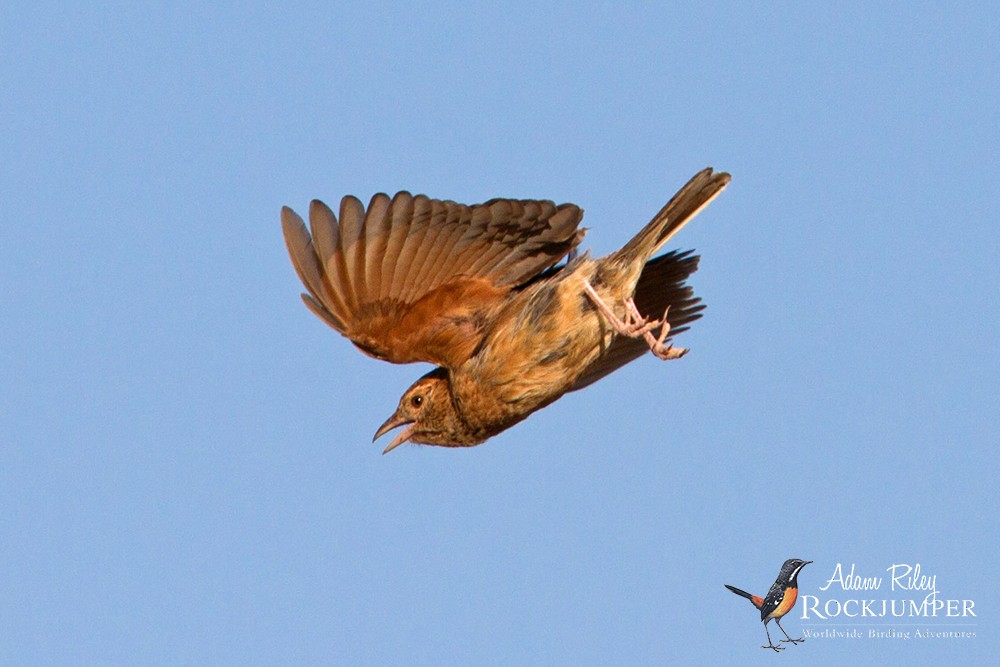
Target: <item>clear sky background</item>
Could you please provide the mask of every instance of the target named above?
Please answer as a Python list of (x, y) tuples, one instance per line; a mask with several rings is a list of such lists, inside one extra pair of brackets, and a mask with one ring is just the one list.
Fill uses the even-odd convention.
[[(991, 664), (1000, 648), (996, 576), (1000, 395), (1000, 235), (997, 221), (1000, 169), (1000, 14), (994, 4), (830, 3), (753, 4), (401, 3), (379, 9), (334, 3), (35, 3), (0, 10), (0, 661), (4, 664), (778, 664)], [(306, 310), (280, 234), (279, 207), (401, 189), (472, 203), (498, 196), (574, 201), (586, 209), (587, 247), (601, 255), (621, 246), (696, 171), (707, 165), (733, 173), (733, 183), (670, 247), (698, 249), (703, 261), (692, 283), (708, 305), (707, 315), (679, 340), (692, 354), (671, 364), (648, 357), (468, 451), (406, 446), (385, 457), (370, 437), (423, 367), (392, 366), (363, 356)], [(874, 577), (894, 563), (920, 563), (944, 597), (975, 600), (974, 640), (810, 640), (777, 656), (758, 648), (765, 636), (753, 607), (722, 588), (727, 582), (762, 594), (791, 556), (814, 560), (799, 577), (803, 593), (817, 595), (838, 562)], [(805, 624), (796, 608), (783, 625), (797, 637)]]

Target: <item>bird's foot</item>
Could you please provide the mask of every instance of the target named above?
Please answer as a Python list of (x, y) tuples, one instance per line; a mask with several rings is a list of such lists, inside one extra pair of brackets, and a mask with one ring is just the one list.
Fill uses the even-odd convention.
[[(632, 299), (628, 299), (623, 302), (626, 308), (624, 316), (620, 321), (616, 318), (611, 322), (618, 333), (630, 337), (637, 337), (644, 336), (661, 324), (658, 320), (650, 321), (639, 312)], [(610, 316), (614, 317), (613, 312)]]
[[(652, 353), (661, 360), (678, 359), (689, 351), (684, 348), (676, 348), (665, 342), (671, 329), (668, 319), (669, 311), (669, 305), (664, 312), (662, 319), (653, 321), (649, 329), (641, 333), (649, 346)], [(632, 299), (625, 300), (627, 314), (633, 317), (641, 317)], [(660, 326), (660, 333), (658, 337), (654, 337), (652, 331), (656, 326)]]
[(785, 650), (786, 647), (777, 646), (772, 644), (768, 644), (770, 645), (763, 645), (760, 647), (765, 649), (770, 648), (776, 652), (780, 652), (781, 650)]
[[(618, 334), (634, 338), (643, 338), (650, 347), (652, 353), (661, 360), (677, 359), (687, 353), (687, 348), (676, 348), (665, 342), (671, 329), (668, 320), (669, 306), (665, 312), (662, 319), (651, 321), (640, 313), (631, 297), (624, 301), (625, 313), (623, 318), (619, 318), (597, 293), (588, 282), (584, 282), (584, 287), (587, 294), (611, 326)], [(659, 336), (654, 336), (652, 332), (658, 327), (660, 328)]]
[(805, 642), (804, 638), (802, 638), (794, 639), (789, 637), (788, 639), (784, 640), (779, 640), (783, 643), (791, 643), (795, 644)]

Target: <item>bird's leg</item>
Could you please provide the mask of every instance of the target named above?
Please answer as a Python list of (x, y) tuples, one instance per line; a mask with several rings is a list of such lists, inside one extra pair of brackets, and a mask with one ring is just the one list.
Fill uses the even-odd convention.
[(646, 318), (639, 313), (631, 299), (625, 300), (626, 310), (624, 319), (618, 317), (597, 293), (588, 281), (584, 281), (584, 288), (587, 294), (601, 313), (616, 332), (622, 335), (638, 338), (648, 333), (661, 324), (659, 321), (648, 322)]
[[(584, 281), (584, 288), (587, 294), (615, 331), (622, 335), (635, 338), (643, 337), (654, 355), (662, 360), (676, 359), (686, 354), (687, 348), (676, 348), (664, 342), (671, 331), (667, 317), (669, 310), (668, 306), (662, 319), (650, 321), (639, 312), (632, 298), (624, 299), (625, 311), (625, 318), (619, 318), (597, 293), (588, 281)], [(657, 326), (661, 329), (659, 337), (655, 337), (652, 332)]]
[(768, 640), (768, 645), (764, 646), (761, 646), (761, 648), (768, 648), (772, 649), (776, 652), (783, 651), (785, 647), (782, 647), (774, 645), (772, 640), (770, 639), (769, 632), (767, 628), (767, 623), (765, 622), (764, 626), (765, 630)]
[(794, 639), (790, 637), (780, 624), (780, 620), (776, 618), (775, 621), (779, 628), (786, 637), (786, 640), (779, 640), (783, 643), (791, 643), (795, 644), (799, 643), (804, 642), (804, 638)]

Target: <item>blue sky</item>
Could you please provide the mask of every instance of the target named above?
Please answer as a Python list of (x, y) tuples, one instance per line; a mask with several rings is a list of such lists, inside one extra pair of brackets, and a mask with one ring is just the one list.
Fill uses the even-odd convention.
[[(415, 3), (380, 9), (326, 4), (42, 3), (4, 9), (0, 27), (0, 267), (0, 428), (0, 660), (5, 664), (776, 664), (988, 663), (1000, 647), (993, 557), (997, 549), (1000, 279), (997, 213), (1000, 134), (1000, 14), (990, 2), (940, 8), (903, 3), (630, 5)], [(670, 247), (698, 249), (703, 261), (692, 282), (709, 310), (679, 342), (693, 351), (677, 363), (644, 358), (473, 450), (403, 447), (384, 458), (371, 436), (421, 369), (369, 360), (305, 310), (281, 239), (279, 207), (403, 189), (470, 203), (502, 196), (573, 201), (586, 209), (587, 247), (599, 255), (619, 247), (698, 169), (710, 165), (734, 174), (730, 187)], [(944, 597), (975, 600), (974, 639), (878, 640), (812, 639), (777, 656), (758, 648), (764, 635), (752, 606), (722, 588), (725, 582), (763, 594), (786, 557), (812, 559), (799, 578), (802, 594), (838, 597), (820, 589), (840, 562), (876, 577), (894, 563), (920, 563)], [(782, 624), (796, 637), (807, 623), (797, 607)]]

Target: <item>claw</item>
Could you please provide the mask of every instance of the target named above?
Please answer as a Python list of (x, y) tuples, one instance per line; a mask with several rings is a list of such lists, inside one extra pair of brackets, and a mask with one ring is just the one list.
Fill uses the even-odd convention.
[(665, 343), (671, 329), (668, 319), (669, 311), (669, 305), (664, 313), (662, 320), (657, 321), (662, 324), (660, 336), (654, 339), (651, 333), (646, 335), (646, 339), (650, 346), (652, 353), (660, 359), (664, 360), (677, 359), (687, 353), (687, 349), (683, 348), (674, 348), (672, 345)]

